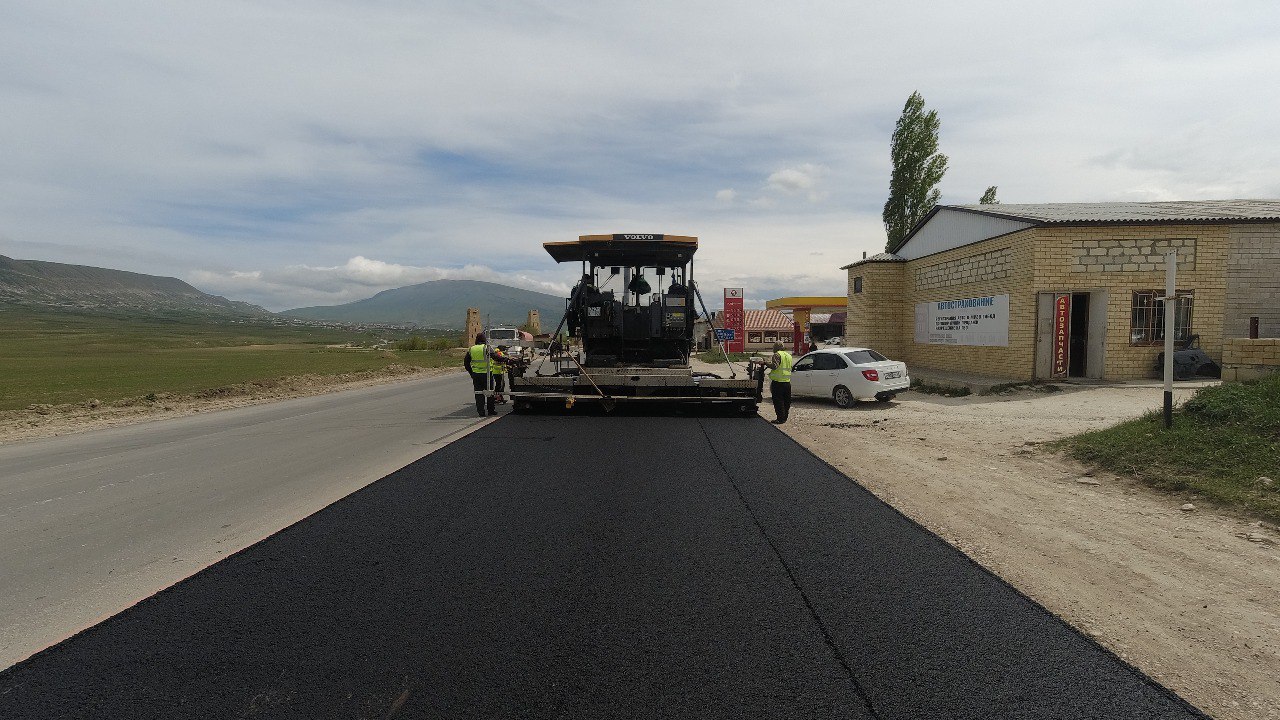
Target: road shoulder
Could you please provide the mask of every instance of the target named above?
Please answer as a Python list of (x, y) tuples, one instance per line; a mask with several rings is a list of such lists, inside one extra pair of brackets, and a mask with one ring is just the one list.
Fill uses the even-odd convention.
[(194, 395), (172, 395), (163, 393), (105, 404), (92, 400), (81, 403), (57, 405), (34, 405), (22, 410), (0, 412), (0, 445), (23, 441), (167, 419), (341, 391), (420, 379), (462, 372), (461, 368), (426, 368), (409, 365), (392, 365), (380, 370), (332, 375), (302, 375), (229, 385)]

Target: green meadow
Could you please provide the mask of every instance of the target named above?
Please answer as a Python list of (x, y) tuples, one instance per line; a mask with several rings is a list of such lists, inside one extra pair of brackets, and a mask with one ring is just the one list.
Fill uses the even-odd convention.
[[(0, 307), (0, 410), (22, 409), (34, 404), (80, 403), (94, 398), (105, 403), (152, 394), (195, 394), (228, 385), (308, 374), (328, 375), (380, 369), (392, 364), (434, 367), (458, 364), (458, 356), (443, 349), (458, 340), (452, 334), (426, 330), (427, 341), (412, 344), (436, 349), (408, 351), (375, 349), (371, 346), (383, 340), (404, 340), (406, 333), (367, 332), (319, 327), (275, 326), (259, 321), (238, 321), (183, 315), (148, 317), (38, 310)], [(365, 345), (355, 349), (329, 347), (342, 344)]]

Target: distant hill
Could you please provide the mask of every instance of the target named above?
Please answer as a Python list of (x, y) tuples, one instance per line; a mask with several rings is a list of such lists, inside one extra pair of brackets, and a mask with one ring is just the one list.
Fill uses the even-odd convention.
[(0, 255), (0, 303), (43, 308), (60, 308), (81, 311), (125, 311), (146, 314), (178, 313), (215, 316), (241, 316), (268, 317), (272, 314), (261, 307), (207, 294), (178, 279), (95, 267), (41, 261), (17, 260)]
[(480, 308), (482, 318), (495, 324), (518, 326), (526, 322), (528, 311), (534, 308), (540, 312), (544, 332), (550, 332), (563, 314), (565, 299), (559, 296), (510, 287), (494, 283), (468, 280), (437, 280), (381, 292), (367, 299), (341, 305), (308, 307), (286, 310), (280, 314), (309, 319), (353, 323), (415, 323), (423, 328), (446, 329), (463, 329), (467, 307)]

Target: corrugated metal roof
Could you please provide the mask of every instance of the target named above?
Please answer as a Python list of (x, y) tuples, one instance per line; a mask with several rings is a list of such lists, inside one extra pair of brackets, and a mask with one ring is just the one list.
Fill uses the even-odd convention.
[(744, 322), (746, 330), (750, 331), (757, 330), (792, 330), (794, 326), (793, 319), (776, 310), (769, 309), (765, 310), (744, 310)]
[(906, 262), (906, 258), (891, 253), (883, 252), (857, 261), (848, 265), (840, 267), (846, 269), (865, 263), (874, 262)]
[(1046, 224), (1071, 223), (1150, 223), (1178, 221), (1205, 222), (1240, 220), (1255, 221), (1280, 220), (1280, 200), (1258, 200), (1238, 199), (1195, 201), (1072, 203), (950, 205), (942, 207), (981, 213)]

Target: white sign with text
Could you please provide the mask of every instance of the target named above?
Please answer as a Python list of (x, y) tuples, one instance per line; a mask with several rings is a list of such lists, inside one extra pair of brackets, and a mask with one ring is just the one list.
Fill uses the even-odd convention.
[(915, 310), (915, 342), (921, 344), (939, 344), (977, 346), (1008, 346), (1009, 312), (1009, 295), (1001, 295), (919, 303)]

